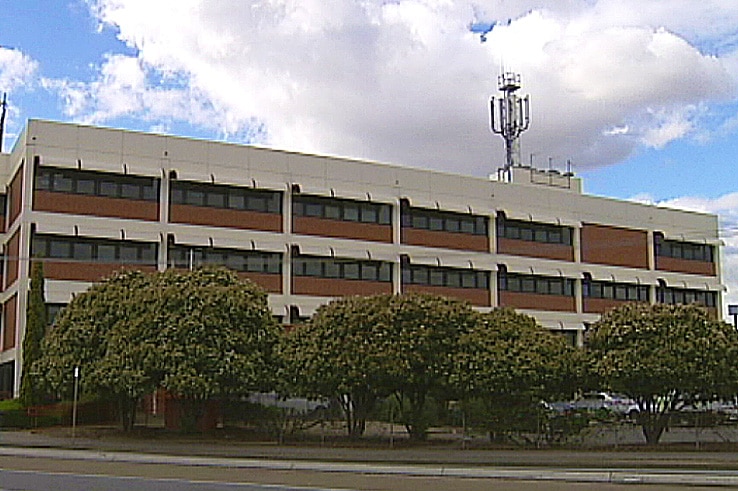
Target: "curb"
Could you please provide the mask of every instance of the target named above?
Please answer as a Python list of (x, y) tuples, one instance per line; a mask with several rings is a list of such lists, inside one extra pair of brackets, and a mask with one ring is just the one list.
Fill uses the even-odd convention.
[(109, 462), (122, 462), (190, 466), (221, 467), (280, 470), (295, 470), (340, 473), (357, 473), (371, 475), (399, 475), (425, 477), (476, 478), (533, 481), (555, 481), (587, 483), (640, 484), (722, 486), (738, 486), (738, 472), (732, 471), (619, 470), (595, 469), (587, 470), (493, 467), (453, 467), (429, 465), (399, 465), (351, 463), (332, 463), (290, 460), (268, 460), (241, 458), (224, 458), (180, 456), (119, 452), (107, 452), (84, 450), (68, 450), (44, 448), (12, 447), (0, 447), (0, 456), (64, 459)]

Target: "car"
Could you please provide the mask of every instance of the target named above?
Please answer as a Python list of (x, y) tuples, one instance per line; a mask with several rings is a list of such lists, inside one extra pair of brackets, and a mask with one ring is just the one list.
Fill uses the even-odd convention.
[(571, 402), (567, 401), (555, 401), (553, 402), (547, 402), (543, 405), (547, 410), (551, 411), (557, 414), (564, 415), (569, 414), (573, 411)]
[(619, 394), (613, 394), (605, 392), (589, 392), (584, 394), (581, 398), (575, 400), (570, 403), (573, 411), (593, 411), (605, 410), (614, 413), (614, 414), (631, 418), (637, 416), (640, 412), (640, 408), (634, 400), (626, 396)]

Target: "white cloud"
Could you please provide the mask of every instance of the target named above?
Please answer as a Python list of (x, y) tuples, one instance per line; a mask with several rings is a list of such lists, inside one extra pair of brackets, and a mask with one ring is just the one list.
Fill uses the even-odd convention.
[[(264, 125), (266, 142), (291, 149), (339, 154), (485, 175), (503, 162), (502, 140), (488, 133), (487, 100), (495, 91), (500, 66), (523, 73), (523, 91), (532, 95), (532, 127), (523, 136), (523, 153), (572, 160), (580, 168), (615, 163), (641, 145), (660, 147), (676, 139), (701, 135), (702, 105), (735, 98), (736, 76), (734, 53), (722, 58), (701, 50), (736, 32), (738, 9), (732, 0), (677, 0), (667, 3), (656, 0), (543, 1), (481, 0), (473, 3), (457, 0), (220, 0), (214, 3), (203, 0), (87, 0), (102, 23), (117, 29), (121, 40), (138, 50), (137, 58), (111, 56), (101, 64), (99, 78), (91, 83), (54, 82), (69, 103), (68, 113), (78, 119), (101, 122), (124, 115), (152, 120), (182, 120), (237, 135), (255, 121)], [(483, 45), (467, 28), (475, 17), (498, 22)], [(160, 78), (182, 82), (165, 90), (153, 82)]]
[(7, 108), (4, 137), (0, 145), (0, 149), (8, 149), (8, 143), (12, 143), (17, 136), (16, 129), (16, 120), (19, 115), (18, 109), (13, 103), (13, 94), (24, 91), (32, 91), (35, 85), (35, 79), (38, 69), (38, 62), (16, 49), (11, 49), (0, 46), (0, 100), (3, 93), (7, 93)]
[(641, 140), (646, 146), (657, 148), (662, 148), (671, 141), (679, 139), (690, 133), (694, 128), (694, 118), (695, 108), (692, 106), (686, 106), (670, 111), (663, 109), (651, 112), (653, 122), (651, 126), (646, 128), (643, 132)]
[(0, 90), (7, 92), (11, 92), (19, 88), (22, 88), (32, 84), (34, 76), (38, 68), (38, 63), (20, 51), (14, 49), (10, 49), (0, 46)]

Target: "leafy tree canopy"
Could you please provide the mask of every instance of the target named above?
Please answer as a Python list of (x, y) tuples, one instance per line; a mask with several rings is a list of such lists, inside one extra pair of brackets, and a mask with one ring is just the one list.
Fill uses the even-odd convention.
[(677, 409), (681, 403), (697, 399), (706, 400), (734, 396), (738, 390), (738, 366), (735, 361), (738, 350), (738, 333), (729, 324), (711, 318), (705, 309), (694, 305), (628, 304), (605, 313), (591, 328), (586, 340), (593, 372), (603, 385), (634, 398), (641, 408), (641, 421), (645, 437), (649, 443), (656, 443), (666, 426), (668, 412)]
[(286, 378), (291, 381), (292, 390), (307, 396), (335, 397), (343, 402), (350, 433), (356, 435), (361, 434), (366, 416), (377, 398), (393, 394), (408, 405), (404, 410), (406, 424), (414, 437), (422, 438), (427, 427), (422, 420), (423, 407), (428, 392), (444, 384), (448, 374), (459, 334), (470, 327), (475, 313), (467, 304), (437, 296), (412, 294), (408, 295), (385, 295), (341, 298), (321, 307), (306, 325), (297, 327), (286, 338), (282, 348), (282, 357)]
[(576, 390), (581, 378), (580, 351), (566, 343), (565, 339), (538, 325), (533, 317), (517, 313), (511, 309), (496, 309), (486, 314), (480, 314), (474, 327), (461, 336), (458, 353), (455, 360), (453, 378), (455, 385), (464, 393), (485, 398), (507, 395), (521, 395), (536, 400), (570, 396)]
[(26, 407), (41, 403), (42, 393), (39, 387), (38, 378), (33, 372), (33, 364), (41, 357), (41, 346), (47, 326), (47, 317), (44, 290), (45, 281), (42, 261), (37, 260), (32, 263), (30, 288), (26, 313), (26, 323), (23, 341), (23, 366), (20, 393), (20, 397)]
[(182, 398), (199, 399), (245, 393), (258, 387), (264, 379), (272, 345), (276, 342), (278, 329), (272, 318), (265, 293), (250, 282), (241, 280), (233, 273), (221, 268), (208, 268), (189, 272), (171, 270), (150, 274), (133, 271), (119, 272), (74, 298), (60, 314), (44, 341), (43, 354), (35, 369), (53, 390), (65, 393), (72, 387), (73, 367), (81, 367), (82, 387), (87, 391), (120, 401), (124, 427), (130, 427), (136, 400), (162, 386)]

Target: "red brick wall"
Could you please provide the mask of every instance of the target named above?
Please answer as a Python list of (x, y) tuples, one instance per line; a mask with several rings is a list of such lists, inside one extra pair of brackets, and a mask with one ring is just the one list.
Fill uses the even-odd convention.
[(648, 235), (646, 231), (628, 229), (594, 224), (584, 224), (581, 231), (581, 242), (582, 262), (648, 269)]
[(369, 223), (353, 222), (312, 217), (295, 216), (293, 219), (293, 232), (299, 234), (352, 239), (392, 243), (392, 229), (391, 225), (384, 225)]
[(565, 311), (572, 312), (576, 311), (575, 298), (564, 296), (500, 291), (499, 294), (500, 306), (524, 309), (551, 311)]
[(573, 261), (574, 257), (574, 250), (573, 246), (561, 244), (554, 244), (504, 238), (497, 238), (497, 253), (504, 254), (534, 257), (568, 261)]
[(17, 296), (13, 295), (3, 306), (3, 328), (2, 347), (1, 351), (5, 351), (13, 348), (16, 346), (17, 336), (16, 337), (17, 329), (16, 321), (17, 319)]
[(392, 283), (388, 282), (366, 281), (323, 278), (297, 276), (292, 278), (292, 293), (299, 295), (330, 296), (343, 297), (341, 296), (362, 295), (388, 294), (393, 292)]
[(277, 293), (281, 294), (283, 289), (282, 286), (282, 276), (279, 274), (271, 274), (248, 272), (239, 272), (238, 276), (242, 278), (248, 279), (260, 286), (269, 293)]
[(278, 232), (282, 232), (282, 215), (277, 214), (209, 207), (203, 207), (180, 204), (171, 204), (169, 221), (173, 223), (179, 223), (253, 230), (258, 230)]
[(21, 212), (22, 200), (23, 178), (23, 166), (21, 166), (12, 179), (9, 187), (8, 198), (9, 213), (8, 218), (8, 225), (12, 225)]
[(656, 256), (656, 269), (660, 270), (702, 275), (709, 276), (716, 276), (716, 272), (715, 263), (701, 261), (689, 260), (660, 256)]
[(89, 215), (155, 221), (159, 221), (159, 202), (151, 201), (133, 200), (96, 196), (78, 195), (37, 190), (34, 194), (33, 210), (83, 215)]
[(16, 231), (7, 243), (7, 274), (6, 276), (5, 289), (11, 285), (18, 279), (19, 269), (20, 241), (20, 234), (18, 229)]
[(408, 284), (402, 286), (403, 293), (427, 293), (456, 299), (469, 301), (473, 305), (481, 307), (486, 307), (491, 306), (490, 292), (486, 289), (466, 288), (459, 288), (425, 285)]
[(583, 300), (583, 312), (588, 313), (603, 313), (613, 308), (618, 307), (628, 302), (624, 300), (593, 298), (584, 297)]
[(156, 266), (140, 265), (127, 265), (111, 263), (101, 263), (70, 261), (65, 261), (47, 260), (44, 264), (44, 274), (47, 279), (78, 281), (98, 281), (110, 275), (114, 272), (123, 269), (127, 269), (138, 270), (146, 272), (156, 272)]
[(458, 233), (411, 228), (402, 228), (401, 233), (401, 241), (403, 244), (423, 246), (483, 252), (489, 252), (489, 241), (487, 236)]

